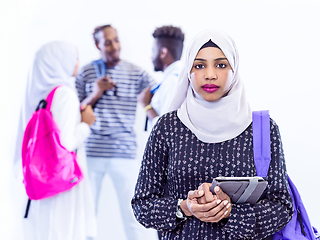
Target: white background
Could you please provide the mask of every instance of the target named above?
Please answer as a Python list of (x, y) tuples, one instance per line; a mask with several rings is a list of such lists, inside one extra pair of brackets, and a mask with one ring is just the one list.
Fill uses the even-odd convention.
[[(161, 74), (154, 74), (151, 59), (151, 52), (153, 40), (152, 33), (156, 27), (170, 24), (181, 27), (185, 34), (185, 46), (194, 35), (207, 28), (216, 28), (225, 31), (235, 40), (240, 52), (240, 73), (246, 87), (247, 94), (253, 110), (269, 109), (272, 117), (279, 125), (282, 137), (288, 172), (300, 191), (313, 225), (320, 228), (320, 211), (317, 204), (319, 193), (319, 154), (320, 142), (319, 111), (320, 95), (319, 91), (320, 39), (319, 29), (320, 17), (320, 5), (318, 0), (226, 0), (222, 1), (212, 0), (164, 0), (160, 1), (144, 0), (118, 0), (114, 1), (100, 0), (0, 0), (0, 120), (0, 160), (0, 240), (22, 239), (19, 223), (16, 217), (16, 208), (17, 188), (22, 186), (15, 184), (12, 175), (12, 152), (14, 148), (13, 137), (15, 133), (20, 103), (29, 66), (35, 51), (44, 43), (54, 40), (66, 40), (78, 46), (80, 59), (82, 65), (99, 58), (99, 53), (95, 47), (91, 35), (96, 25), (112, 24), (118, 31), (122, 47), (121, 57), (140, 66), (159, 79)], [(112, 184), (107, 176), (100, 203), (101, 209), (99, 213), (99, 239), (124, 239), (122, 223), (119, 214), (116, 199)], [(142, 109), (138, 107), (136, 126), (139, 148), (138, 158), (140, 159), (147, 135), (142, 131), (145, 117)], [(144, 235), (145, 239), (151, 239), (156, 236), (154, 230), (149, 230)]]

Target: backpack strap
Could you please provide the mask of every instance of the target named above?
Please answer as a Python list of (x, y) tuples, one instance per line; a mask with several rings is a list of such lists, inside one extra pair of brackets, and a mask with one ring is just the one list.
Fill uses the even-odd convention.
[(31, 200), (29, 197), (28, 200), (25, 212), (24, 218), (27, 218), (28, 216), (29, 211), (31, 202)]
[(93, 61), (92, 63), (95, 69), (96, 74), (97, 78), (99, 78), (105, 75), (106, 73), (106, 66), (102, 59), (98, 59), (100, 60)]
[(253, 111), (252, 116), (253, 122), (252, 120), (253, 130), (253, 148), (254, 158), (257, 176), (263, 177), (267, 177), (269, 166), (271, 160), (270, 141), (270, 118), (268, 109), (263, 111)]
[(54, 88), (48, 95), (46, 99), (47, 104), (46, 105), (46, 109), (50, 111), (53, 98), (55, 91), (61, 86), (58, 86)]
[[(288, 189), (292, 198), (294, 211), (292, 218), (288, 224), (281, 230), (273, 235), (273, 239), (306, 239), (315, 240), (320, 238), (318, 231), (311, 225), (307, 212), (304, 206), (300, 195), (297, 189), (291, 180), (289, 176), (287, 176), (288, 184)], [(263, 177), (267, 176), (270, 163), (271, 159), (270, 142), (270, 122), (269, 111), (253, 111), (253, 142), (254, 158), (257, 174), (258, 176)], [(299, 233), (298, 227), (300, 227), (301, 233)]]

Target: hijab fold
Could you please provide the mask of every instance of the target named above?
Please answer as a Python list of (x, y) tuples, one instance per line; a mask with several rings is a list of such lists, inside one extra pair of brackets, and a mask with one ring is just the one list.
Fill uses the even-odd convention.
[[(251, 109), (246, 99), (244, 87), (239, 75), (238, 70), (239, 61), (238, 52), (235, 44), (231, 38), (226, 34), (220, 31), (214, 30), (206, 30), (197, 35), (188, 46), (185, 57), (184, 67), (181, 71), (178, 78), (178, 83), (170, 105), (168, 110), (171, 111), (178, 109), (177, 113), (180, 120), (202, 141), (208, 143), (216, 143), (225, 141), (233, 138), (239, 135), (249, 126), (252, 121), (252, 114)], [(203, 99), (193, 88), (190, 79), (191, 79), (190, 72), (192, 68), (194, 60), (198, 52), (204, 44), (210, 40), (216, 44), (222, 51), (228, 60), (233, 72), (232, 79), (228, 87), (227, 94), (217, 101), (209, 102)]]

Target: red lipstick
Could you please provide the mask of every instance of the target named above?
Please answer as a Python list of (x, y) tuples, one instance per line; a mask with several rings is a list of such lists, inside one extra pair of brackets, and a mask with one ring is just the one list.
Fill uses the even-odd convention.
[(219, 88), (220, 87), (214, 84), (206, 84), (202, 86), (203, 90), (209, 93), (212, 93), (218, 90)]

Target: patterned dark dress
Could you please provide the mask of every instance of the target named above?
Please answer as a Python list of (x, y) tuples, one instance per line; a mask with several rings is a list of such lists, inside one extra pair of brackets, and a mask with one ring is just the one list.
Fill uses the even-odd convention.
[[(277, 124), (270, 118), (271, 134), (271, 150), (272, 158), (267, 179), (268, 187), (260, 201), (254, 205), (246, 204), (233, 204), (229, 219), (224, 219), (218, 223), (209, 223), (203, 222), (196, 218), (192, 217), (183, 222), (177, 221), (175, 213), (178, 199), (186, 199), (188, 191), (197, 189), (202, 183), (207, 182), (211, 183), (216, 176), (255, 176), (256, 172), (253, 157), (252, 124), (238, 136), (230, 140), (219, 143), (205, 143), (199, 140), (179, 119), (176, 111), (163, 115), (158, 121), (150, 135), (146, 146), (134, 196), (132, 200), (132, 206), (137, 220), (147, 228), (154, 228), (163, 232), (162, 239), (212, 239), (216, 240), (225, 239), (264, 239), (285, 226), (289, 221), (292, 215), (292, 201), (288, 191), (287, 174), (280, 135)], [(169, 197), (164, 197), (166, 183), (168, 188)]]

